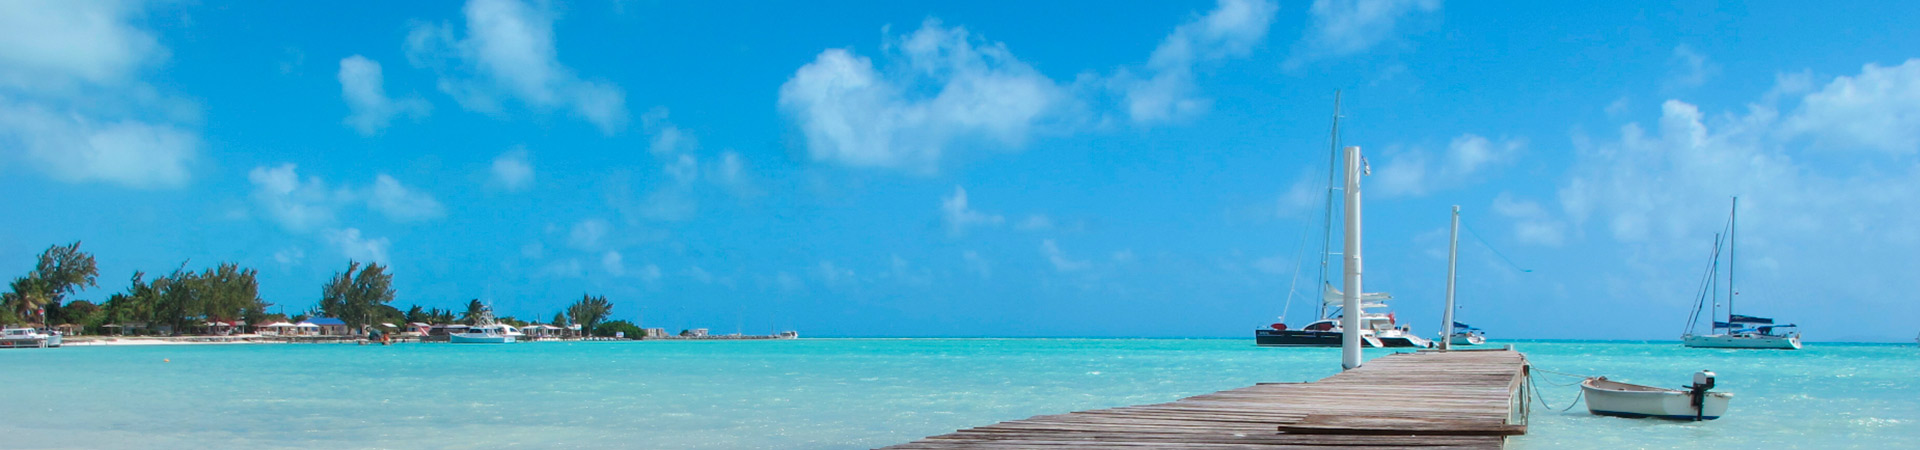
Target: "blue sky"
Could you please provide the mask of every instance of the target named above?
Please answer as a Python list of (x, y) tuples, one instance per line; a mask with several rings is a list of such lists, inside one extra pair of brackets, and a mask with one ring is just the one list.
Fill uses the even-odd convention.
[(1448, 206), (1458, 204), (1480, 239), (1462, 237), (1461, 318), (1501, 337), (1675, 339), (1730, 195), (1742, 196), (1740, 301), (1743, 311), (1800, 322), (1811, 340), (1889, 340), (1913, 335), (1920, 281), (1902, 272), (1920, 248), (1920, 44), (1913, 3), (1591, 4), (1417, 1), (1022, 3), (472, 2), (199, 3), (0, 2), (0, 193), (10, 217), (0, 229), (0, 273), (24, 273), (45, 246), (79, 240), (100, 259), (102, 285), (78, 297), (97, 300), (125, 288), (128, 275), (233, 261), (261, 270), (263, 296), (293, 313), (314, 305), (321, 281), (355, 258), (392, 264), (401, 303), (449, 308), (480, 297), (505, 314), (543, 318), (586, 292), (610, 297), (617, 315), (654, 326), (759, 332), (775, 327), (817, 336), (1239, 336), (1285, 312), (1296, 326), (1311, 317), (1311, 301), (1285, 306), (1289, 286), (1312, 292), (1318, 228), (1333, 91), (1344, 91), (1343, 143), (1365, 148), (1375, 173), (1366, 180), (1368, 288), (1395, 293), (1398, 317), (1429, 333), (1439, 325)]

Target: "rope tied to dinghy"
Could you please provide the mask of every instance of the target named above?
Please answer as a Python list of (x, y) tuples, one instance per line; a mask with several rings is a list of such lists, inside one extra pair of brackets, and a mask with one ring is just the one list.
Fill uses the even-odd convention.
[[(1547, 402), (1545, 396), (1541, 394), (1539, 384), (1530, 370), (1527, 376), (1534, 392), (1534, 396), (1538, 399), (1542, 406), (1550, 410), (1556, 409)], [(1577, 393), (1575, 398), (1570, 401), (1565, 408), (1559, 408), (1558, 412), (1565, 412), (1570, 410), (1580, 402), (1584, 396), (1584, 388)], [(1549, 371), (1535, 367), (1534, 371), (1548, 372), (1554, 374), (1570, 376), (1578, 376), (1578, 375), (1561, 372), (1557, 372)], [(1560, 386), (1571, 386), (1570, 385), (1558, 385)]]

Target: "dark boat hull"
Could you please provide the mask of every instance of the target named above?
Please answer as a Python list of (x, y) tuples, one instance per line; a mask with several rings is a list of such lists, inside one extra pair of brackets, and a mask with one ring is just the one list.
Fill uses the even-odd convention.
[[(1270, 329), (1256, 329), (1256, 345), (1264, 347), (1326, 347), (1337, 348), (1342, 346), (1343, 332), (1335, 331), (1274, 330)], [(1370, 339), (1362, 339), (1362, 347), (1372, 348), (1379, 347)]]

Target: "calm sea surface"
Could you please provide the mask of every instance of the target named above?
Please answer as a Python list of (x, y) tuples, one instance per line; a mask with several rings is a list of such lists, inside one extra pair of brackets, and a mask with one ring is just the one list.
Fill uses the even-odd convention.
[[(838, 449), (883, 446), (968, 427), (1041, 414), (1154, 402), (1269, 381), (1311, 381), (1336, 372), (1338, 350), (1256, 348), (1247, 340), (961, 339), (808, 339), (752, 342), (593, 342), (498, 345), (235, 345), (78, 347), (44, 350), (0, 350), (1, 448), (542, 448), (549, 447)], [(1906, 448), (1920, 445), (1920, 349), (1913, 345), (1810, 344), (1804, 351), (1695, 350), (1672, 343), (1516, 342), (1539, 368), (1676, 387), (1701, 368), (1718, 371), (1721, 390), (1737, 393), (1726, 419), (1688, 423), (1594, 417), (1581, 406), (1559, 413), (1578, 392), (1568, 378), (1540, 376), (1541, 395), (1553, 408), (1535, 404), (1529, 435), (1510, 440), (1510, 448)]]

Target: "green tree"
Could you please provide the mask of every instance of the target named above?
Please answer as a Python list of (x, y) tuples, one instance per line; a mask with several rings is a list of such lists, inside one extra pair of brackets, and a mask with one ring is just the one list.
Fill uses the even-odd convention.
[(567, 313), (572, 323), (581, 325), (583, 330), (589, 332), (598, 331), (594, 328), (611, 314), (612, 304), (603, 296), (584, 295), (581, 300), (569, 306)]
[(593, 334), (600, 336), (614, 336), (618, 333), (624, 333), (624, 337), (628, 339), (639, 339), (644, 337), (644, 331), (636, 324), (623, 320), (615, 320), (608, 322), (602, 323), (593, 328)]
[(16, 279), (10, 285), (10, 292), (0, 295), (0, 303), (13, 312), (19, 321), (47, 321), (41, 312), (48, 305), (58, 306), (64, 303), (65, 297), (87, 287), (97, 286), (96, 280), (98, 272), (93, 255), (79, 250), (80, 242), (76, 241), (70, 245), (52, 245), (39, 256), (35, 269), (25, 276)]
[(479, 299), (473, 299), (468, 303), (466, 311), (459, 319), (461, 323), (468, 325), (477, 325), (477, 322), (483, 314), (487, 312), (487, 308)]
[(390, 274), (386, 273), (386, 267), (376, 263), (368, 263), (363, 267), (358, 261), (352, 261), (346, 271), (338, 273), (323, 287), (323, 294), (318, 306), (320, 313), (346, 322), (350, 329), (357, 329), (374, 322), (375, 314), (383, 312), (380, 308), (393, 300), (395, 295)]
[(433, 319), (429, 314), (426, 309), (418, 305), (413, 305), (405, 314), (404, 321), (411, 323), (415, 322), (424, 323), (431, 323)]
[(568, 323), (564, 312), (556, 312), (549, 325), (566, 328), (571, 323)]

